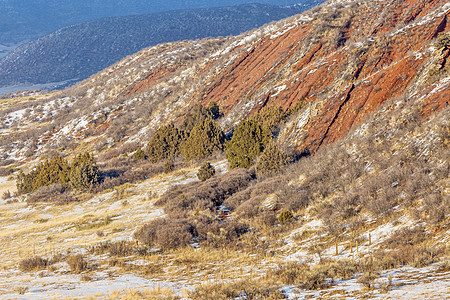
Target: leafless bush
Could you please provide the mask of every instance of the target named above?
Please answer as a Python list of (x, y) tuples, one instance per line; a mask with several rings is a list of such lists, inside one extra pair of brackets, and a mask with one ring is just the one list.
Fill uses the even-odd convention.
[(48, 260), (44, 259), (43, 258), (38, 256), (34, 256), (34, 257), (24, 259), (19, 262), (19, 270), (20, 270), (24, 272), (28, 272), (40, 270), (46, 268), (48, 264)]
[(278, 278), (282, 283), (287, 285), (296, 284), (302, 288), (310, 290), (326, 288), (330, 285), (330, 281), (325, 280), (332, 277), (331, 270), (328, 265), (318, 265), (311, 267), (304, 264), (292, 263), (287, 263), (289, 264), (280, 265), (275, 269), (269, 272), (268, 272), (267, 276)]
[(235, 211), (237, 215), (249, 218), (253, 218), (253, 217), (257, 216), (260, 211), (260, 207), (262, 202), (266, 199), (265, 194), (254, 197), (253, 197), (243, 203), (236, 208)]
[(198, 231), (201, 236), (206, 236), (205, 244), (210, 247), (217, 248), (226, 248), (233, 247), (233, 245), (236, 245), (236, 241), (244, 234), (248, 232), (248, 226), (238, 222), (234, 221), (226, 222), (222, 222), (214, 221), (209, 224), (207, 228), (205, 227), (197, 227)]
[(134, 237), (141, 242), (151, 247), (159, 247), (163, 249), (171, 249), (186, 246), (197, 234), (195, 229), (186, 219), (176, 220), (158, 219), (146, 224), (137, 231), (135, 232)]
[(84, 271), (87, 267), (87, 263), (84, 259), (82, 254), (78, 254), (76, 255), (72, 255), (67, 257), (66, 260), (71, 270), (71, 272), (76, 273), (80, 273)]
[(412, 228), (405, 228), (397, 231), (388, 239), (383, 243), (388, 247), (392, 249), (400, 248), (400, 246), (411, 245), (418, 245), (427, 239), (426, 233), (423, 227), (420, 226)]
[(427, 215), (429, 221), (433, 224), (437, 224), (442, 220), (449, 214), (450, 208), (450, 202), (449, 197), (443, 196), (440, 192), (435, 192), (429, 194), (425, 196), (423, 203), (424, 205), (423, 210)]
[(196, 290), (189, 292), (189, 298), (196, 300), (204, 300), (227, 299), (265, 299), (269, 300), (282, 299), (285, 297), (277, 288), (268, 286), (266, 283), (262, 283), (257, 281), (241, 280), (243, 281), (235, 281), (230, 283), (204, 284), (197, 288)]
[[(114, 187), (122, 185), (126, 183), (134, 183), (155, 176), (155, 175), (163, 173), (163, 163), (151, 164), (147, 162), (142, 163), (127, 159), (126, 162), (120, 163), (117, 168), (108, 165), (108, 167), (101, 167), (100, 171), (102, 179), (101, 183), (92, 190), (95, 192), (99, 192), (108, 189), (113, 189)], [(182, 162), (175, 164), (176, 168), (179, 168), (183, 166)]]
[(49, 203), (53, 203), (58, 205), (62, 205), (77, 201), (77, 199), (60, 184), (54, 184), (42, 187), (38, 189), (28, 196), (27, 203), (31, 204), (40, 202)]
[(2, 195), (2, 200), (6, 200), (10, 198), (11, 198), (11, 194), (9, 190), (5, 191)]
[(203, 210), (208, 209), (213, 210), (218, 206), (222, 204), (224, 200), (245, 187), (255, 178), (253, 172), (243, 169), (237, 169), (220, 176), (216, 176), (202, 183), (194, 183), (172, 189), (165, 193), (156, 204), (161, 206), (164, 205), (165, 212), (170, 214), (179, 211), (186, 211), (198, 209)]

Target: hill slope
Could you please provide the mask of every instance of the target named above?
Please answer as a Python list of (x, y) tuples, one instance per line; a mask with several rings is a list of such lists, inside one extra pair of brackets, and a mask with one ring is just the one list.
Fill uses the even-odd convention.
[[(8, 175), (19, 168), (27, 173), (45, 158), (60, 155), (73, 162), (78, 154), (90, 149), (95, 154), (103, 181), (83, 192), (56, 186), (44, 187), (29, 194), (5, 196), (5, 202), (0, 203), (1, 256), (6, 258), (0, 292), (12, 298), (25, 289), (11, 290), (13, 282), (24, 282), (34, 295), (56, 291), (58, 295), (99, 293), (142, 298), (232, 299), (243, 296), (278, 299), (345, 297), (358, 298), (443, 298), (449, 287), (448, 243), (450, 239), (449, 156), (450, 129), (449, 122), (450, 76), (448, 61), (450, 49), (449, 1), (331, 1), (306, 13), (275, 22), (239, 36), (162, 44), (141, 51), (74, 86), (52, 94), (29, 94), (0, 100), (2, 172)], [(134, 155), (145, 145), (176, 143), (192, 121), (186, 115), (200, 110), (198, 103), (208, 107), (214, 100), (221, 108), (216, 120), (228, 136), (243, 134), (236, 126), (278, 120), (272, 131), (273, 144), (268, 144), (253, 169), (232, 169), (220, 150), (203, 160), (187, 160), (184, 153), (153, 163), (154, 154), (148, 146), (139, 158)], [(258, 164), (268, 156), (277, 158), (276, 145), (292, 158), (275, 176), (261, 172)], [(217, 173), (202, 183), (196, 175), (201, 164), (211, 161)], [(0, 191), (14, 190), (14, 182), (5, 177), (0, 180)], [(123, 282), (137, 282), (135, 290), (124, 291)], [(270, 133), (262, 129), (254, 134), (270, 138)], [(196, 129), (215, 123), (197, 122)], [(242, 152), (253, 146), (243, 142)], [(76, 269), (75, 258), (82, 261)], [(198, 145), (184, 142), (193, 148)]]
[[(279, 140), (301, 151), (307, 149), (312, 152), (346, 134), (351, 126), (359, 123), (380, 105), (389, 99), (422, 95), (426, 101), (422, 112), (425, 116), (448, 105), (446, 78), (448, 71), (448, 4), (435, 0), (426, 5), (412, 2), (406, 6), (398, 2), (386, 7), (384, 2), (350, 2), (345, 6), (325, 7), (268, 25), (240, 36), (163, 44), (149, 48), (129, 57), (46, 101), (72, 103), (69, 111), (54, 112), (50, 120), (55, 129), (47, 143), (57, 142), (57, 131), (67, 125), (66, 121), (74, 122), (87, 121), (85, 129), (106, 128), (122, 119), (128, 130), (126, 139), (144, 138), (159, 126), (171, 120), (178, 121), (185, 113), (186, 108), (196, 103), (217, 102), (226, 115), (220, 121), (224, 129), (231, 129), (240, 120), (268, 105), (280, 105), (286, 109), (300, 103), (304, 106), (298, 113), (299, 123), (287, 123), (280, 132)], [(32, 112), (26, 119), (16, 119), (17, 125), (40, 120)], [(439, 96), (429, 92), (439, 80), (443, 80)], [(42, 110), (42, 104), (29, 102), (22, 106)], [(7, 121), (2, 124), (3, 131), (11, 126), (11, 116)], [(381, 20), (376, 15), (382, 13), (386, 18)], [(105, 115), (100, 122), (96, 116)], [(152, 117), (142, 119), (141, 114)]]
[(176, 11), (152, 14), (110, 18), (97, 20), (68, 27), (21, 46), (0, 61), (0, 86), (6, 86), (26, 83), (35, 84), (41, 84), (66, 81), (79, 81), (86, 78), (128, 55), (132, 54), (146, 47), (166, 42), (189, 39), (197, 39), (207, 37), (235, 35), (272, 21), (281, 19), (299, 12), (298, 10), (258, 4), (231, 7)]

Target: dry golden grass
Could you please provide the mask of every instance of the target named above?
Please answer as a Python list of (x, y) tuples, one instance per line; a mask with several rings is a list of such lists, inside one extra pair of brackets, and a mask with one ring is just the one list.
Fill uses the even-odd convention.
[[(157, 199), (148, 199), (147, 194), (148, 190), (160, 194), (173, 184), (190, 176), (195, 177), (195, 170), (186, 169), (169, 175), (159, 175), (136, 186), (127, 185), (127, 194), (121, 199), (117, 200), (113, 192), (95, 195), (85, 195), (84, 201), (62, 206), (55, 206), (42, 204), (34, 205), (28, 205), (22, 202), (0, 205), (0, 242), (2, 246), (0, 250), (2, 261), (9, 268), (16, 266), (21, 259), (37, 255), (48, 258), (58, 253), (64, 253), (76, 248), (86, 248), (115, 237), (129, 237), (138, 225), (144, 224), (150, 218), (163, 216), (162, 210), (153, 207), (153, 202)], [(7, 190), (14, 191), (15, 181), (1, 181), (0, 190)], [(97, 235), (98, 230), (102, 231), (103, 235)], [(123, 205), (123, 200), (127, 200), (127, 206)], [(95, 206), (95, 210), (91, 209)]]

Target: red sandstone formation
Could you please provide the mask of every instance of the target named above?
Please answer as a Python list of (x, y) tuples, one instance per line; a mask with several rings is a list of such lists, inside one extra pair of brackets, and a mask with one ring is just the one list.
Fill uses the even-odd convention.
[[(336, 5), (325, 4), (303, 16), (295, 16), (232, 39), (218, 50), (223, 52), (213, 56), (209, 53), (198, 65), (195, 72), (184, 82), (181, 91), (168, 93), (165, 105), (171, 108), (172, 116), (163, 115), (162, 120), (177, 119), (185, 113), (186, 106), (177, 107), (177, 99), (185, 98), (184, 103), (191, 105), (198, 102), (205, 104), (214, 101), (219, 104), (228, 119), (222, 124), (228, 128), (232, 127), (239, 119), (257, 111), (266, 105), (280, 105), (286, 109), (301, 101), (308, 103), (309, 116), (301, 128), (287, 127), (279, 138), (294, 143), (299, 150), (307, 149), (313, 151), (344, 136), (352, 126), (359, 124), (372, 112), (389, 99), (422, 95), (423, 100), (422, 115), (426, 116), (448, 105), (449, 93), (448, 85), (433, 93), (433, 84), (449, 75), (448, 59), (450, 52), (449, 23), (450, 5), (444, 0), (349, 1)], [(144, 78), (126, 88), (125, 97), (138, 97), (144, 95), (188, 69), (189, 64), (169, 64), (163, 62)], [(448, 39), (442, 38), (445, 33)]]

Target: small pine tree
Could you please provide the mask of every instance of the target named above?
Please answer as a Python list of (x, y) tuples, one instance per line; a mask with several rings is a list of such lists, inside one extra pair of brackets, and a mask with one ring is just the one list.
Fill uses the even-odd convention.
[(277, 173), (281, 170), (283, 166), (287, 164), (288, 158), (283, 152), (279, 150), (277, 146), (272, 139), (267, 145), (259, 159), (256, 165), (256, 172), (260, 174), (271, 175)]
[(197, 174), (198, 179), (202, 181), (205, 181), (215, 175), (215, 168), (209, 162), (205, 162), (199, 169), (198, 173)]
[(88, 189), (99, 182), (99, 174), (98, 167), (92, 154), (86, 152), (83, 154), (81, 154), (75, 157), (70, 169), (70, 183), (73, 188), (78, 189)]
[(253, 165), (255, 159), (263, 150), (265, 146), (269, 141), (271, 136), (270, 132), (267, 128), (263, 128), (254, 121), (250, 120), (244, 120), (239, 123), (234, 132), (231, 140), (226, 144), (227, 151), (226, 156), (230, 164), (230, 168), (236, 168), (240, 167), (244, 168), (248, 168)]
[(69, 166), (66, 160), (59, 156), (55, 156), (49, 161), (47, 160), (40, 164), (33, 170), (28, 174), (26, 174), (21, 171), (18, 176), (16, 183), (19, 192), (24, 193), (29, 193), (41, 187), (50, 185), (58, 183), (64, 186), (68, 186), (70, 180), (69, 171)]
[(193, 129), (196, 125), (202, 122), (206, 119), (211, 119), (212, 117), (210, 111), (206, 108), (201, 105), (201, 104), (197, 104), (192, 107), (191, 112), (187, 114), (182, 123), (180, 127), (180, 134), (183, 138), (183, 140), (186, 140), (189, 136)]
[(180, 150), (180, 146), (182, 138), (177, 128), (172, 124), (170, 124), (159, 128), (155, 133), (150, 141), (147, 146), (147, 153), (150, 161), (154, 163), (168, 158), (177, 156)]
[(250, 117), (251, 118), (249, 119), (254, 121), (261, 126), (261, 127), (266, 128), (272, 131), (275, 127), (281, 123), (286, 116), (286, 114), (281, 106), (265, 106), (256, 114)]
[(133, 155), (133, 159), (136, 160), (143, 160), (147, 159), (147, 155), (146, 154), (142, 148), (138, 148), (134, 153)]
[(186, 160), (197, 159), (203, 159), (211, 155), (218, 150), (223, 150), (225, 141), (225, 137), (224, 134), (218, 125), (211, 119), (207, 118), (197, 124), (192, 130), (189, 136), (183, 145), (183, 154)]

